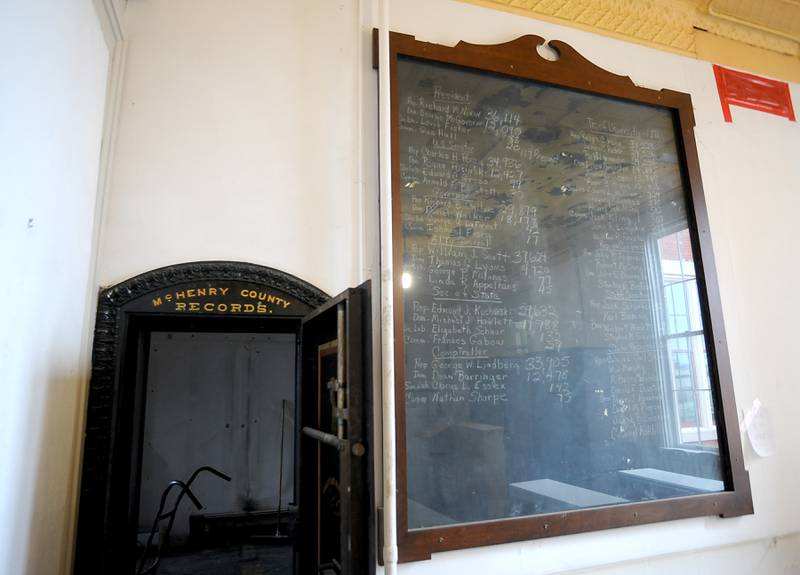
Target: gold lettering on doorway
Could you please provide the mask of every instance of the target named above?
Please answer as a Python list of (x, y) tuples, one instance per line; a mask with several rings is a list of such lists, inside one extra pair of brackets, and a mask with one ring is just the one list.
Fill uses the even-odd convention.
[(266, 291), (259, 291), (251, 289), (241, 289), (240, 295), (245, 298), (257, 299), (257, 300), (271, 304), (280, 305), (285, 309), (289, 306), (291, 302), (277, 296), (275, 296)]
[(281, 312), (291, 307), (293, 302), (264, 288), (239, 287), (234, 284), (233, 290), (230, 286), (189, 286), (160, 293), (151, 297), (151, 308), (157, 308), (162, 311), (235, 314), (262, 315), (268, 315), (276, 311)]

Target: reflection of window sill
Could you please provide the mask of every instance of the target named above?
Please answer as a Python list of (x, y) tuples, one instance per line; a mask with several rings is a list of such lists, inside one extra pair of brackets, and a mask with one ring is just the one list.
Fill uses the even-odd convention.
[(541, 503), (544, 499), (557, 507), (551, 511), (559, 511), (624, 503), (628, 503), (627, 499), (546, 478), (510, 484), (510, 493), (517, 498), (534, 504)]
[(679, 452), (688, 456), (707, 454), (711, 453), (718, 456), (719, 451), (717, 446), (705, 445), (687, 445), (672, 447), (664, 447), (663, 450), (669, 452)]
[(691, 492), (702, 493), (719, 492), (724, 490), (724, 484), (722, 481), (678, 473), (659, 469), (647, 468), (622, 470), (619, 473), (642, 481), (654, 483)]
[(718, 437), (716, 427), (711, 426), (709, 427), (703, 427), (699, 428), (699, 434), (697, 427), (684, 427), (680, 429), (680, 442), (683, 444), (695, 444), (699, 442), (703, 442), (716, 441)]

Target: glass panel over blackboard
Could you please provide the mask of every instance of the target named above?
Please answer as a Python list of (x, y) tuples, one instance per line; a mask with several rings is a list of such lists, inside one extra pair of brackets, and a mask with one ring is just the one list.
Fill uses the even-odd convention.
[(398, 61), (400, 186), (399, 219), (401, 225), (405, 387), (408, 527), (413, 529), (618, 504), (725, 490), (702, 313), (673, 116), (669, 110), (402, 56)]

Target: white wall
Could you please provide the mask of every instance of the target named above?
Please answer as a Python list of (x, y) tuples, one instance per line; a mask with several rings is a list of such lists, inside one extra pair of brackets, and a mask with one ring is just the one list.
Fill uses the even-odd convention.
[[(259, 0), (130, 0), (128, 7), (128, 56), (112, 180), (100, 256), (100, 284), (107, 285), (158, 266), (201, 259), (233, 259), (273, 266), (298, 275), (332, 294), (366, 276), (375, 254), (376, 132), (371, 116), (376, 82), (365, 47), (373, 3), (366, 0), (270, 2)], [(544, 574), (574, 572), (663, 574), (676, 569), (689, 573), (790, 573), (799, 570), (798, 536), (782, 537), (800, 532), (800, 495), (791, 483), (800, 473), (800, 418), (797, 388), (800, 372), (793, 348), (800, 313), (794, 303), (800, 287), (800, 273), (790, 264), (800, 248), (793, 221), (798, 210), (800, 123), (735, 107), (733, 124), (724, 124), (710, 64), (538, 21), (446, 0), (391, 0), (391, 28), (429, 41), (495, 43), (530, 33), (567, 41), (600, 66), (632, 77), (638, 85), (691, 92), (696, 109), (698, 146), (716, 253), (738, 406), (746, 406), (757, 396), (772, 411), (776, 434), (776, 454), (761, 460), (746, 448), (756, 515), (732, 519), (702, 518), (439, 554), (430, 561), (400, 566), (401, 575), (456, 573)], [(795, 103), (800, 102), (800, 86), (792, 85)]]
[(94, 212), (109, 54), (92, 1), (31, 0), (0, 3), (0, 194), (0, 302), (0, 388), (3, 393), (0, 411), (0, 573), (45, 575), (63, 573), (71, 544), (71, 510), (74, 501), (76, 460), (75, 443), (76, 419), (84, 407), (80, 402), (85, 384), (85, 337), (91, 327), (84, 321), (90, 273)]
[(159, 266), (203, 259), (247, 261), (284, 269), (333, 294), (362, 278), (358, 255), (361, 238), (362, 205), (355, 193), (361, 177), (358, 166), (360, 139), (357, 106), (360, 98), (358, 81), (357, 2), (308, 0), (287, 2), (196, 0), (133, 0), (128, 4), (126, 24), (128, 51), (111, 188), (100, 260), (100, 281), (104, 286)]
[(795, 534), (787, 537), (765, 539), (737, 544), (709, 548), (691, 553), (652, 557), (642, 560), (620, 562), (605, 567), (581, 569), (564, 575), (650, 575), (732, 575), (788, 575), (800, 573), (800, 535)]

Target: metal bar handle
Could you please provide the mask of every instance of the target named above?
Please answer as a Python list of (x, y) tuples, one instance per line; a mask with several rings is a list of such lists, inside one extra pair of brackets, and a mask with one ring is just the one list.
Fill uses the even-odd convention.
[(327, 445), (334, 447), (339, 451), (344, 451), (346, 447), (347, 442), (330, 433), (326, 433), (316, 429), (308, 427), (303, 427), (301, 432), (305, 435)]

